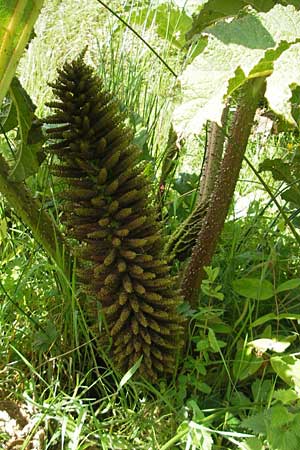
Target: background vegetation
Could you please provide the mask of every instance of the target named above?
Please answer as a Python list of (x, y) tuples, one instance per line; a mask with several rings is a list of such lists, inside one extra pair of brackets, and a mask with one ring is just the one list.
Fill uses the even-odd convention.
[[(135, 379), (132, 371), (121, 375), (116, 372), (108, 353), (97, 346), (79, 299), (81, 292), (74, 272), (67, 276), (64, 258), (54, 250), (46, 252), (29, 223), (35, 204), (28, 203), (28, 217), (21, 214), (1, 186), (0, 210), (0, 409), (5, 411), (5, 402), (10, 401), (24, 409), (28, 426), (23, 435), (16, 424), (13, 433), (0, 422), (0, 448), (34, 448), (57, 449), (138, 449), (145, 450), (190, 449), (297, 450), (300, 444), (299, 361), (300, 280), (299, 269), (299, 108), (298, 44), (300, 20), (296, 2), (140, 1), (111, 1), (108, 9), (101, 1), (49, 0), (44, 6), (34, 27), (35, 32), (17, 67), (17, 76), (35, 106), (31, 113), (42, 119), (50, 112), (45, 104), (53, 98), (47, 82), (55, 80), (57, 68), (77, 56), (87, 44), (86, 59), (103, 79), (105, 85), (118, 99), (146, 163), (145, 172), (152, 181), (153, 196), (157, 198), (167, 240), (189, 216), (197, 204), (212, 123), (224, 110), (223, 95), (229, 104), (227, 120), (222, 129), (226, 147), (247, 82), (281, 74), (283, 88), (291, 89), (287, 100), (278, 89), (273, 96), (271, 80), (267, 89), (268, 101), (261, 95), (256, 101), (249, 99), (245, 109), (256, 111), (242, 166), (226, 220), (212, 260), (204, 269), (204, 279), (193, 303), (187, 295), (181, 311), (188, 321), (187, 344), (172, 377), (152, 384), (145, 379)], [(25, 180), (33, 201), (39, 202), (57, 227), (58, 244), (64, 230), (60, 220), (57, 180), (50, 173), (51, 160), (43, 154), (40, 135), (20, 150), (26, 128), (26, 117), (11, 126), (12, 96), (24, 91), (14, 84), (2, 105), (0, 151), (11, 172), (14, 187)], [(216, 62), (221, 50), (213, 40), (231, 20), (242, 28), (250, 8), (257, 10), (256, 35), (260, 45), (258, 27), (279, 14), (281, 23), (271, 37), (276, 44), (264, 43), (264, 54), (253, 57), (253, 68), (248, 66), (232, 44), (246, 44), (228, 40), (226, 45), (236, 65), (219, 78), (213, 76), (217, 71), (211, 62), (211, 74), (195, 71), (200, 60), (202, 68), (212, 54)], [(172, 271), (184, 280), (190, 258), (173, 258)], [(197, 113), (204, 107), (198, 104), (204, 89), (212, 106), (206, 116)], [(283, 67), (292, 76), (286, 80), (279, 71)], [(201, 40), (198, 35), (204, 30), (212, 35)], [(286, 24), (289, 17), (294, 19), (295, 28)], [(242, 29), (247, 43), (249, 28)], [(188, 86), (197, 94), (189, 98)], [(273, 9), (276, 2), (283, 10)], [(288, 34), (279, 35), (282, 28)]]

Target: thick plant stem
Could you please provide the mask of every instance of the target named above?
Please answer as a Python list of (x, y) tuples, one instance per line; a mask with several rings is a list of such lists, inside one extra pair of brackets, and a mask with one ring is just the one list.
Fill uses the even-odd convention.
[(190, 262), (184, 274), (182, 284), (182, 292), (185, 298), (193, 307), (197, 307), (198, 292), (205, 274), (204, 267), (209, 265), (216, 248), (219, 238), (221, 234), (230, 205), (238, 178), (243, 159), (258, 103), (264, 93), (265, 85), (264, 78), (250, 80), (243, 86), (239, 102), (220, 169), (210, 201), (209, 208), (194, 246)]
[(9, 180), (9, 169), (4, 159), (0, 154), (0, 192), (6, 199), (10, 207), (14, 209), (18, 217), (22, 220), (25, 225), (29, 227), (37, 241), (42, 245), (46, 252), (57, 264), (67, 275), (69, 266), (69, 252), (65, 243), (62, 235), (55, 223), (47, 213), (42, 208), (41, 204), (34, 198), (24, 182), (13, 182)]
[(209, 199), (213, 191), (214, 185), (219, 172), (222, 159), (225, 137), (225, 129), (228, 112), (228, 105), (224, 110), (222, 116), (222, 127), (215, 122), (211, 122), (208, 137), (207, 150), (204, 159), (204, 168), (201, 175), (200, 185), (198, 191), (198, 196), (195, 207), (191, 213), (181, 225), (170, 237), (165, 246), (165, 254), (170, 263), (176, 258), (182, 261), (186, 259), (190, 256), (208, 209)]
[(4, 16), (0, 18), (3, 20), (2, 27), (0, 30), (0, 104), (1, 104), (8, 90), (19, 60), (29, 40), (34, 25), (38, 17), (43, 4), (43, 0), (16, 0), (12, 2), (5, 2), (8, 4), (1, 5), (1, 12)]
[(228, 112), (228, 105), (224, 109), (221, 120), (222, 126), (220, 126), (215, 122), (211, 122), (208, 136), (207, 151), (205, 156), (204, 169), (199, 188), (199, 195), (198, 202), (203, 204), (207, 202), (212, 194), (215, 183), (220, 167), (222, 159), (225, 137), (225, 128), (227, 120)]

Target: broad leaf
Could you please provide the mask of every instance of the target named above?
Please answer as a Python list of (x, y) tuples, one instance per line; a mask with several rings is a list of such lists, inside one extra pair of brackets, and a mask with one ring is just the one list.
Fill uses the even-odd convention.
[(243, 420), (241, 424), (243, 428), (244, 427), (250, 429), (256, 433), (265, 435), (267, 431), (267, 425), (266, 427), (267, 417), (267, 412), (263, 412), (256, 415), (254, 415)]
[[(205, 121), (210, 120), (221, 124), (221, 117), (226, 101), (226, 97), (230, 95), (249, 78), (265, 76), (271, 73), (274, 61), (286, 52), (288, 46), (300, 37), (300, 13), (291, 6), (277, 5), (266, 13), (250, 12), (241, 17), (236, 18), (231, 21), (224, 21), (206, 30), (206, 38), (207, 42), (203, 50), (185, 70), (180, 78), (182, 90), (182, 104), (175, 109), (174, 116), (174, 124), (177, 132), (182, 135), (200, 132)], [(298, 84), (298, 76), (294, 81)], [(281, 85), (277, 86), (277, 93)]]
[(299, 8), (300, 6), (298, 1), (289, 2), (274, 0), (228, 0), (207, 0), (205, 4), (198, 15), (195, 16), (192, 28), (188, 34), (188, 38), (192, 38), (195, 34), (199, 34), (207, 27), (214, 24), (219, 20), (228, 17), (236, 16), (241, 10), (247, 6), (250, 6), (260, 12), (267, 12), (277, 4), (280, 3), (284, 5), (290, 3)]
[(266, 352), (268, 350), (273, 351), (277, 353), (281, 353), (283, 352), (290, 346), (291, 342), (288, 341), (283, 339), (282, 340), (274, 338), (272, 339), (265, 338), (261, 338), (252, 341), (248, 343), (249, 346), (254, 348), (257, 353), (262, 354)]
[(259, 166), (259, 171), (270, 171), (274, 179), (280, 181), (284, 181), (290, 187), (284, 191), (281, 195), (282, 198), (288, 202), (295, 204), (296, 206), (300, 205), (300, 200), (299, 177), (299, 164), (296, 159), (297, 155), (296, 153), (291, 160), (286, 162), (279, 158), (269, 159), (265, 159)]
[(256, 356), (252, 351), (251, 347), (247, 346), (244, 348), (238, 349), (234, 359), (233, 366), (233, 373), (234, 377), (238, 380), (243, 380), (247, 378), (257, 372), (265, 360), (260, 356)]
[(265, 300), (271, 298), (274, 294), (274, 289), (272, 283), (267, 280), (263, 280), (252, 278), (241, 278), (233, 281), (232, 285), (235, 292), (244, 297), (259, 300)]
[(282, 283), (277, 287), (276, 292), (278, 293), (294, 289), (300, 286), (300, 278), (295, 278)]
[(299, 388), (300, 386), (300, 360), (294, 356), (275, 356), (271, 357), (270, 361), (273, 369), (281, 379), (291, 386)]
[(276, 405), (264, 412), (248, 418), (242, 421), (241, 425), (252, 430), (256, 433), (266, 436), (269, 446), (268, 448), (276, 450), (298, 450), (300, 445), (299, 436), (299, 414), (294, 414), (288, 411), (288, 409), (282, 405)]
[(26, 91), (22, 87), (18, 79), (14, 78), (10, 87), (10, 96), (14, 105), (16, 110), (19, 129), (19, 144), (18, 146), (15, 164), (11, 171), (10, 178), (14, 181), (20, 181), (35, 173), (38, 169), (40, 162), (39, 152), (41, 152), (41, 148), (44, 141), (42, 133), (36, 134), (32, 128), (33, 124), (34, 114), (35, 107)]
[(267, 439), (272, 449), (289, 450), (298, 450), (300, 445), (299, 432), (299, 414), (294, 414), (288, 411), (287, 408), (282, 405), (276, 405), (270, 409), (270, 421), (267, 433)]
[(294, 125), (297, 125), (292, 113), (292, 106), (290, 100), (292, 96), (292, 90), (298, 85), (300, 85), (300, 43), (292, 45), (286, 51), (282, 53), (274, 63), (274, 71), (267, 80), (266, 96), (273, 111), (282, 116), (290, 123)]
[(274, 399), (279, 401), (283, 403), (284, 404), (289, 404), (294, 402), (299, 399), (299, 397), (297, 393), (294, 390), (290, 389), (279, 389), (274, 392), (273, 397)]
[(14, 104), (11, 99), (12, 98), (7, 98), (3, 103), (1, 108), (0, 111), (0, 134), (5, 133), (17, 127), (18, 124), (17, 115), (16, 109)]
[(243, 442), (243, 447), (241, 447), (245, 450), (264, 450), (265, 448), (265, 447), (260, 439), (256, 437), (251, 437), (253, 438), (248, 438), (247, 440)]
[(266, 171), (271, 171), (272, 175), (275, 180), (284, 181), (287, 183), (293, 182), (293, 178), (291, 174), (291, 172), (290, 165), (279, 158), (270, 159), (266, 158), (259, 166), (259, 172)]

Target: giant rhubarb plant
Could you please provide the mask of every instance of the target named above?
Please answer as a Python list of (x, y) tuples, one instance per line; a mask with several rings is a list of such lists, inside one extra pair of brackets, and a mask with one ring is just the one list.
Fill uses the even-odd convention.
[[(221, 125), (221, 117), (227, 101), (240, 90), (238, 104), (228, 136), (225, 150), (219, 173), (215, 181), (205, 219), (201, 216), (201, 222), (190, 262), (187, 266), (183, 279), (182, 288), (186, 299), (196, 307), (200, 285), (205, 274), (204, 267), (210, 264), (228, 212), (250, 134), (257, 106), (265, 94), (271, 108), (294, 126), (299, 125), (293, 114), (292, 102), (294, 89), (300, 85), (300, 13), (293, 5), (283, 6), (278, 4), (267, 8), (268, 12), (258, 12), (247, 6), (238, 17), (233, 17), (237, 11), (228, 11), (220, 14), (219, 8), (233, 3), (214, 0), (210, 0), (197, 17), (193, 29), (202, 31), (204, 24), (208, 25), (206, 14), (212, 7), (216, 13), (215, 19), (220, 21), (205, 29), (205, 34), (201, 36), (198, 48), (202, 50), (187, 67), (180, 78), (182, 86), (182, 103), (176, 110), (174, 116), (175, 130), (182, 136), (191, 133), (199, 134), (206, 119)], [(231, 15), (231, 20), (220, 19)]]

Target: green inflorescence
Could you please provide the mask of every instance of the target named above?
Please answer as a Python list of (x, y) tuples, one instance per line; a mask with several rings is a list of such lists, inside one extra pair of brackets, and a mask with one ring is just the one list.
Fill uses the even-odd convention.
[(199, 231), (200, 232), (203, 220), (204, 220), (207, 212), (208, 207), (208, 203), (203, 203), (199, 202), (194, 208), (190, 214), (185, 220), (170, 236), (168, 240), (165, 245), (164, 253), (168, 259), (169, 263), (176, 258), (183, 261), (189, 257), (196, 242)]
[(112, 340), (112, 358), (121, 371), (126, 371), (142, 356), (139, 372), (148, 378), (155, 379), (164, 374), (173, 372), (176, 354), (182, 343), (182, 318), (176, 311), (181, 299), (176, 286), (176, 281), (170, 274), (166, 260), (162, 256), (163, 245), (160, 227), (149, 197), (149, 183), (143, 172), (143, 165), (139, 163), (140, 151), (132, 143), (133, 133), (124, 126), (118, 107), (112, 96), (103, 89), (101, 82), (90, 67), (85, 64), (82, 55), (74, 61), (64, 65), (56, 81), (51, 84), (56, 100), (47, 105), (54, 109), (54, 114), (45, 120), (50, 125), (47, 131), (49, 135), (48, 151), (56, 156), (59, 162), (53, 165), (52, 172), (66, 183), (61, 194), (63, 200), (63, 218), (70, 236), (78, 241), (76, 252), (81, 266), (78, 271), (78, 276), (92, 300), (92, 318), (97, 317), (97, 309), (102, 308)]

